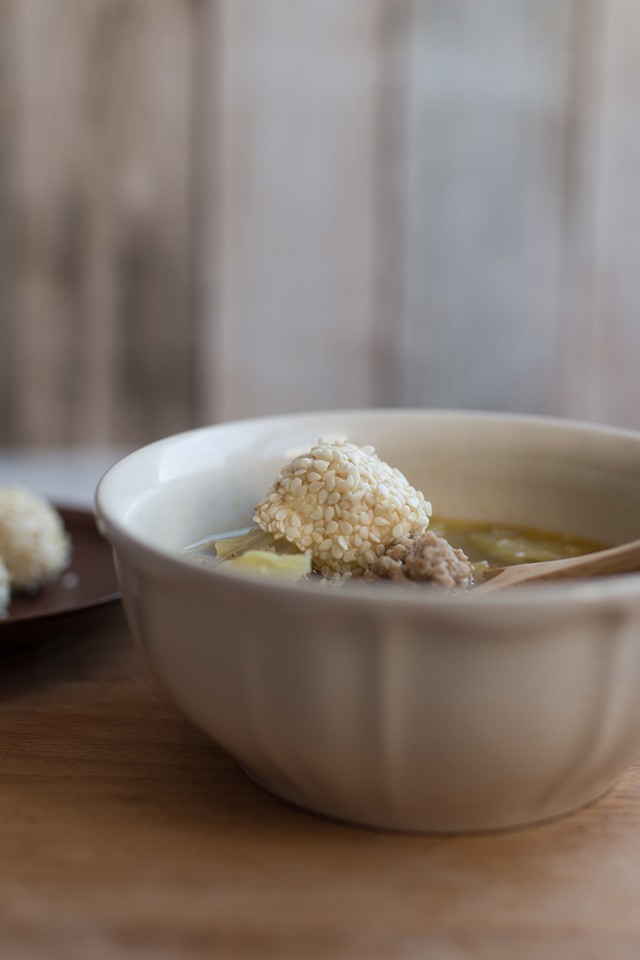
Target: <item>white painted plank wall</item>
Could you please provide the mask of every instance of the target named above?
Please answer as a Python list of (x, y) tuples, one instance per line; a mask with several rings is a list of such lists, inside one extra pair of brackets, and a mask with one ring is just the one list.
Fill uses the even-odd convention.
[(411, 405), (463, 406), (549, 412), (552, 405), (552, 367), (558, 322), (558, 267), (561, 233), (560, 198), (566, 91), (566, 66), (570, 25), (570, 5), (531, 0), (514, 4), (508, 0), (453, 0), (447, 3), (417, 3), (410, 28), (408, 166), (405, 197), (409, 239), (405, 270), (404, 382), (398, 387), (399, 399)]
[(207, 421), (277, 411), (328, 407), (408, 404), (508, 409), (565, 414), (640, 427), (637, 362), (640, 350), (640, 179), (640, 5), (634, 0), (4, 0), (0, 7), (0, 348), (0, 444), (132, 443)]
[(581, 112), (587, 119), (583, 140), (574, 160), (579, 194), (568, 217), (566, 289), (566, 316), (572, 342), (567, 344), (563, 373), (567, 387), (560, 402), (560, 412), (640, 429), (640, 5), (633, 0), (613, 0), (596, 4), (590, 18), (587, 14), (590, 83), (586, 85)]
[[(369, 330), (371, 313), (373, 128), (375, 88), (375, 4), (354, 0), (228, 0), (222, 3), (222, 70), (211, 75), (214, 85), (220, 84), (223, 93), (214, 178), (203, 190), (220, 222), (212, 232), (214, 246), (202, 266), (215, 271), (220, 279), (206, 318), (212, 323), (209, 407), (212, 415), (219, 419), (256, 413), (369, 403)], [(219, 51), (220, 38), (211, 37), (214, 53)]]
[(197, 33), (197, 8), (185, 0), (2, 0), (0, 11), (0, 59), (2, 142), (0, 149), (0, 355), (0, 444), (110, 443), (136, 441), (180, 429), (193, 414), (190, 317), (191, 167), (193, 72)]
[(223, 104), (219, 133), (224, 159), (214, 184), (224, 203), (216, 250), (223, 250), (222, 295), (209, 309), (211, 390), (208, 409), (216, 417), (331, 405), (368, 403), (479, 407), (566, 414), (640, 426), (635, 394), (639, 296), (636, 277), (637, 165), (640, 8), (630, 0), (399, 0), (393, 4), (368, 0), (227, 0), (221, 22), (224, 67)]

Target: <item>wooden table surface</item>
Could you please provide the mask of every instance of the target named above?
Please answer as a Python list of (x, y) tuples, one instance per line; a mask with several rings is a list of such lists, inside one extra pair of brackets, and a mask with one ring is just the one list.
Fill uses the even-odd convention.
[(571, 816), (542, 826), (489, 835), (436, 837), (371, 831), (329, 821), (288, 806), (253, 784), (229, 757), (189, 724), (157, 685), (135, 652), (118, 603), (22, 651), (2, 654), (0, 717), (2, 764), (0, 770), (0, 957), (7, 960), (77, 960), (219, 958), (232, 960), (286, 960), (412, 958), (545, 958), (613, 960), (640, 956), (640, 766), (627, 772), (604, 800)]

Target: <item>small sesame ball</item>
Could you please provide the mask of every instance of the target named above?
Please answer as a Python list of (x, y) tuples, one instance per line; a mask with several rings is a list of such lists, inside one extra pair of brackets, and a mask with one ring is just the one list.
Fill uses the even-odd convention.
[(255, 508), (254, 522), (277, 539), (285, 539), (304, 551), (311, 550), (313, 568), (327, 577), (361, 576), (395, 538), (427, 529), (432, 507), (422, 493), (411, 486), (403, 474), (380, 459), (372, 446), (360, 447), (347, 441), (327, 442), (320, 439), (314, 447), (285, 466), (264, 499)]
[(70, 542), (60, 515), (47, 500), (17, 485), (0, 487), (0, 555), (9, 573), (13, 589), (30, 592), (36, 591), (59, 575), (69, 564), (71, 551)]

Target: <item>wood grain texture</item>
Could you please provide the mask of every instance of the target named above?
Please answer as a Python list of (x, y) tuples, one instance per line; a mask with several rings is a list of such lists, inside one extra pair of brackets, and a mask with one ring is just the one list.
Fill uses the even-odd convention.
[(576, 35), (573, 110), (576, 140), (567, 171), (571, 201), (566, 210), (567, 241), (563, 292), (568, 337), (565, 346), (566, 388), (562, 397), (563, 411), (636, 428), (640, 427), (640, 412), (637, 362), (640, 355), (640, 321), (637, 314), (640, 278), (635, 267), (637, 239), (640, 228), (640, 199), (634, 185), (640, 157), (640, 134), (637, 123), (640, 98), (640, 11), (634, 3), (622, 0), (604, 4), (591, 1), (579, 9), (575, 23)]
[[(401, 0), (395, 4), (359, 2), (316, 8), (279, 0), (253, 9), (250, 2), (221, 5), (221, 55), (227, 66), (215, 86), (223, 108), (215, 115), (224, 152), (210, 196), (219, 229), (208, 249), (219, 270), (218, 299), (204, 305), (205, 327), (212, 331), (203, 358), (211, 386), (203, 407), (211, 418), (326, 405), (404, 404), (524, 410), (640, 425), (634, 375), (639, 328), (631, 309), (636, 300), (627, 196), (634, 179), (636, 14), (624, 0), (517, 0), (493, 0), (480, 6), (471, 0)], [(318, 291), (308, 309), (303, 305), (304, 289)], [(326, 77), (342, 79), (339, 97)]]
[(14, 49), (11, 64), (12, 149), (5, 173), (13, 189), (13, 265), (4, 334), (13, 346), (14, 396), (10, 430), (27, 443), (138, 438), (186, 425), (191, 415), (189, 332), (189, 242), (192, 71), (195, 18), (188, 0), (105, 0), (25, 0), (12, 4), (14, 14), (5, 39)]
[[(220, 279), (219, 296), (206, 312), (214, 329), (209, 360), (210, 414), (220, 418), (255, 413), (368, 403), (369, 395), (369, 336), (373, 223), (371, 217), (375, 5), (357, 0), (295, 0), (231, 0), (221, 3), (222, 63), (211, 98), (221, 93), (219, 162), (210, 194), (217, 219), (216, 242), (204, 269), (217, 268)], [(220, 47), (213, 36), (212, 58)]]
[(410, 103), (405, 202), (409, 250), (397, 269), (404, 271), (403, 356), (404, 382), (397, 387), (400, 398), (408, 404), (551, 412), (552, 367), (558, 324), (558, 262), (561, 241), (559, 209), (566, 94), (566, 72), (571, 7), (567, 4), (491, 0), (480, 5), (461, 0), (417, 4), (413, 21), (408, 79)]
[(3, 746), (0, 779), (0, 954), (13, 960), (197, 960), (218, 956), (230, 960), (373, 960), (432, 957), (447, 960), (536, 960), (540, 958), (636, 960), (640, 946), (640, 916), (637, 905), (640, 865), (640, 767), (631, 768), (603, 800), (568, 817), (541, 826), (496, 834), (444, 837), (395, 834), (354, 828), (304, 813), (268, 795), (241, 772), (234, 761), (193, 728), (169, 702), (137, 658), (117, 610), (98, 622), (94, 617), (22, 654), (4, 655), (0, 689), (0, 735)]
[(0, 147), (0, 443), (136, 443), (195, 424), (260, 413), (343, 406), (430, 405), (559, 413), (639, 427), (636, 362), (640, 343), (635, 245), (637, 218), (639, 13), (630, 0), (329, 0), (5, 0), (0, 7), (0, 116), (5, 134)]
[[(15, 377), (15, 343), (14, 304), (15, 288), (13, 277), (16, 265), (16, 250), (17, 230), (14, 180), (16, 172), (14, 138), (5, 134), (0, 139), (0, 433), (5, 441), (12, 442), (20, 439), (15, 409), (20, 391), (19, 379)], [(16, 117), (15, 77), (16, 73), (15, 50), (12, 41), (15, 31), (14, 26), (17, 9), (16, 3), (8, 2), (0, 5), (0, 129), (6, 132), (15, 129)]]

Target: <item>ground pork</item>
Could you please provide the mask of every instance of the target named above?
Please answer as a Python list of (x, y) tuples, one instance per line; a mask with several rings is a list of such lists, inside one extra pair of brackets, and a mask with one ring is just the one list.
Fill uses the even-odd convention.
[(376, 559), (367, 575), (367, 579), (384, 579), (431, 583), (444, 588), (466, 590), (470, 587), (472, 567), (468, 559), (462, 550), (453, 548), (446, 540), (429, 531), (424, 531), (401, 538), (388, 548), (384, 555)]

